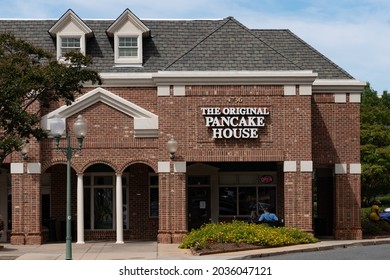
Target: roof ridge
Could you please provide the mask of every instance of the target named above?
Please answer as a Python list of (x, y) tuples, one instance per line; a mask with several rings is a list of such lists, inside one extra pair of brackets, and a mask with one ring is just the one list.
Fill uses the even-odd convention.
[(200, 44), (203, 42), (213, 34), (223, 27), (225, 24), (233, 18), (229, 16), (230, 17), (225, 18), (220, 25), (215, 28), (209, 33), (198, 40), (188, 49), (186, 50), (171, 61), (166, 64), (162, 69), (162, 70), (166, 70), (174, 64), (183, 57), (190, 52)]

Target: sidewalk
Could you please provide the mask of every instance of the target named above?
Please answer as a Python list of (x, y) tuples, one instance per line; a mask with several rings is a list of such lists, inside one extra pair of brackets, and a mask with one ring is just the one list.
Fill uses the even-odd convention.
[[(138, 241), (126, 242), (123, 244), (117, 244), (113, 242), (90, 242), (83, 244), (72, 243), (72, 256), (73, 260), (154, 260), (170, 260), (174, 259), (181, 260), (211, 260), (248, 259), (279, 254), (284, 254), (294, 252), (301, 252), (325, 250), (342, 247), (372, 245), (385, 244), (390, 244), (390, 238), (378, 238), (376, 239), (352, 240), (325, 240), (312, 244), (307, 244), (273, 248), (267, 248), (234, 252), (213, 254), (200, 256), (195, 256), (187, 249), (182, 249), (178, 248), (178, 244), (160, 244), (154, 241)], [(54, 244), (32, 245), (21, 245), (1, 244), (4, 248), (0, 249), (0, 260), (65, 260), (65, 243), (56, 243)]]

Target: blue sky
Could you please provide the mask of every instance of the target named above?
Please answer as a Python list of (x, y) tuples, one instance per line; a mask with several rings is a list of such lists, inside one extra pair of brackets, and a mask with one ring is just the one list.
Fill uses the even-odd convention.
[(380, 93), (384, 90), (390, 91), (390, 0), (237, 0), (122, 0), (64, 0), (60, 1), (46, 0), (0, 0), (0, 18), (20, 18), (57, 19), (70, 8), (83, 19), (116, 19), (127, 7), (141, 19), (212, 19), (232, 16), (250, 28), (267, 29), (289, 29), (353, 76), (360, 81), (370, 82), (372, 88)]

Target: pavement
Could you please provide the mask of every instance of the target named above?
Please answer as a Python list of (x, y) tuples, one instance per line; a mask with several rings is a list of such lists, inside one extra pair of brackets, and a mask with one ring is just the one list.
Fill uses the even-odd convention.
[[(337, 240), (325, 239), (313, 244), (303, 244), (290, 246), (271, 248), (266, 248), (229, 252), (200, 255), (193, 255), (189, 249), (182, 249), (178, 248), (178, 244), (162, 244), (155, 241), (132, 241), (121, 244), (117, 244), (114, 242), (87, 242), (83, 244), (72, 243), (72, 260), (174, 260), (227, 260), (232, 259), (236, 260), (245, 259), (258, 258), (295, 252), (302, 252), (328, 250), (336, 248), (343, 248), (351, 246), (360, 246), (371, 245), (390, 244), (390, 237), (381, 238), (357, 240)], [(0, 260), (65, 260), (65, 243), (55, 243), (39, 245), (13, 245), (3, 242), (0, 246)]]

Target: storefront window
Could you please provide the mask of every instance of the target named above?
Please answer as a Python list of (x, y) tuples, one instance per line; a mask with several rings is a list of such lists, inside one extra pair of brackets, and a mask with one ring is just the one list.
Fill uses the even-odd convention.
[[(225, 174), (219, 177), (220, 188), (219, 189), (219, 215), (224, 216), (250, 216), (252, 211), (256, 211), (256, 213), (261, 214), (264, 208), (268, 208), (275, 213), (276, 207), (276, 184), (271, 175), (259, 176), (259, 174), (241, 174), (237, 175), (233, 174)], [(233, 184), (237, 186), (228, 186)], [(261, 179), (266, 177), (267, 180)]]

